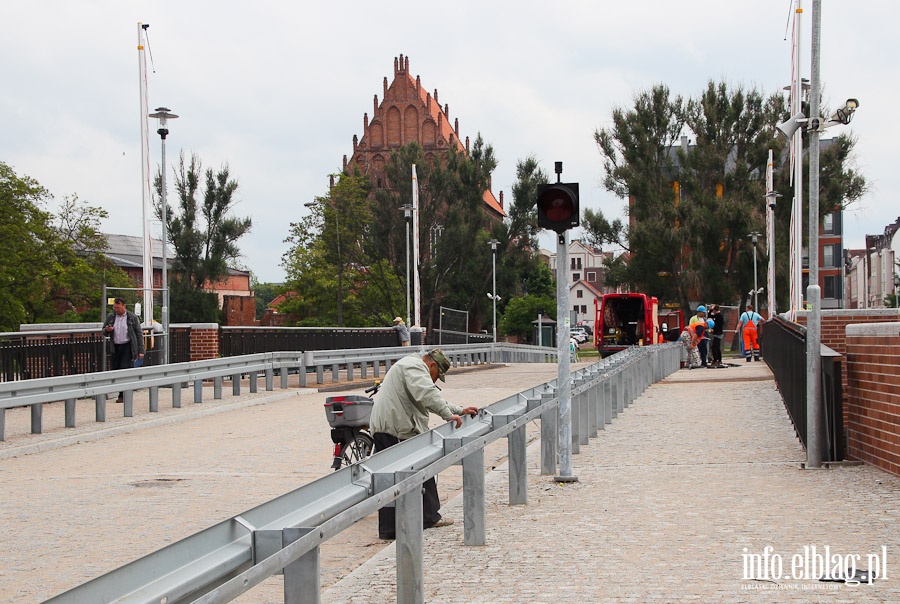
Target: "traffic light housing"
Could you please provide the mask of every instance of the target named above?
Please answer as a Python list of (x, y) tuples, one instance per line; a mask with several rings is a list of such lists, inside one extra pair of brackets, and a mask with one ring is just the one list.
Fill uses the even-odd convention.
[(571, 228), (579, 226), (579, 219), (580, 215), (578, 183), (555, 183), (538, 185), (537, 207), (538, 221), (538, 227), (561, 233)]

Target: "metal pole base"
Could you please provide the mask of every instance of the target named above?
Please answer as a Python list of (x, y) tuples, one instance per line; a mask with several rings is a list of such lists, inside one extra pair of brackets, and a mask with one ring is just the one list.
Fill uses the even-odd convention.
[(578, 482), (578, 476), (555, 476), (554, 481), (558, 483), (569, 483)]

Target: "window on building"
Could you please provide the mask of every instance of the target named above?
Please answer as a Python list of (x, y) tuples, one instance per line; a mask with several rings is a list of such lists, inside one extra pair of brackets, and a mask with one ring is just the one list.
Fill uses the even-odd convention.
[(829, 213), (824, 216), (823, 223), (823, 233), (828, 234), (834, 234), (834, 213)]
[(824, 245), (823, 250), (822, 267), (830, 267), (834, 266), (834, 249), (832, 245)]
[(583, 305), (579, 308), (581, 308), (581, 312), (582, 314), (586, 314), (587, 313), (587, 309), (586, 305)]
[(580, 270), (582, 267), (582, 259), (580, 256), (576, 258), (576, 268)]
[(578, 289), (580, 290), (576, 290), (576, 298), (583, 298), (583, 290), (582, 290)]
[(823, 299), (836, 299), (841, 298), (841, 282), (839, 276), (825, 276), (823, 280)]
[(573, 273), (572, 275), (573, 281), (579, 281), (580, 279), (580, 273)]
[(596, 272), (587, 272), (586, 275), (586, 280), (589, 282), (595, 282), (596, 280)]

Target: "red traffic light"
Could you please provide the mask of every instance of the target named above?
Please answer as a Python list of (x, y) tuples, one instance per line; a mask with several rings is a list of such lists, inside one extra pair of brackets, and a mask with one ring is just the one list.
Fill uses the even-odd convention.
[(553, 230), (560, 233), (570, 228), (579, 226), (579, 208), (578, 183), (556, 183), (539, 185), (537, 203), (538, 227)]

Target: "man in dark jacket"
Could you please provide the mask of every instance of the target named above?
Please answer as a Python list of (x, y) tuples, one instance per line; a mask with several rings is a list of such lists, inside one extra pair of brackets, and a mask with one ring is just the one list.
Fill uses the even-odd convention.
[(711, 347), (712, 367), (723, 367), (722, 358), (722, 343), (724, 335), (724, 317), (718, 304), (713, 304), (710, 309), (710, 318), (714, 321), (714, 325), (712, 329), (712, 345)]
[[(103, 330), (111, 339), (111, 370), (133, 368), (135, 359), (140, 359), (144, 357), (145, 350), (139, 318), (133, 313), (127, 310), (124, 298), (118, 297), (114, 300), (113, 312), (108, 315), (104, 323)], [(123, 403), (123, 395), (121, 392), (116, 402)]]

